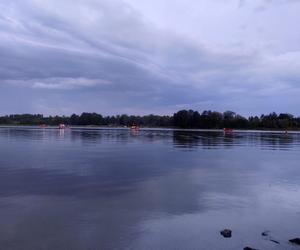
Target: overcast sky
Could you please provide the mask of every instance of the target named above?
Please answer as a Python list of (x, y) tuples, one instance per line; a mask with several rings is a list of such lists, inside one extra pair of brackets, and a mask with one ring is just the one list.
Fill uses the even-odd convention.
[(245, 115), (267, 113), (273, 111), (300, 114), (300, 0), (145, 0), (1, 0), (0, 8), (0, 114), (20, 113), (68, 114), (89, 111), (105, 114), (146, 114), (150, 113), (170, 114), (182, 108), (202, 110), (208, 109), (221, 111), (232, 110)]

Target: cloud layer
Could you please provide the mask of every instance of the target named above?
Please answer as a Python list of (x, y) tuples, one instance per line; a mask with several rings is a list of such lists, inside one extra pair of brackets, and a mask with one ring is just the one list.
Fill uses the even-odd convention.
[(61, 0), (14, 0), (0, 2), (0, 7), (3, 11), (0, 15), (0, 113), (22, 112), (63, 113), (94, 111), (105, 114), (126, 113), (170, 113), (181, 108), (235, 110), (244, 114), (274, 111), (286, 111), (298, 114), (300, 78), (300, 31), (295, 27), (300, 20), (299, 14), (300, 6), (299, 1), (236, 1), (232, 0), (196, 1), (155, 1), (151, 2), (131, 0), (124, 1), (118, 0)]

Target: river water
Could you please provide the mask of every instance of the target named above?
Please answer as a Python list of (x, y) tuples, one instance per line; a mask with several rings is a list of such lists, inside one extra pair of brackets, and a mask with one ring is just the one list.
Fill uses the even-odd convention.
[[(15, 127), (16, 128), (0, 128), (0, 249), (92, 249), (103, 249), (166, 250), (170, 249), (237, 250), (247, 246), (259, 249), (300, 249), (288, 243), (291, 238), (300, 237), (300, 134), (296, 133), (287, 134), (272, 132), (236, 132), (228, 134), (218, 131), (145, 130), (135, 131), (124, 129), (68, 129), (64, 130)], [(220, 230), (227, 228), (232, 229), (232, 238), (226, 238), (220, 235)], [(269, 231), (267, 237), (260, 234), (265, 231)]]

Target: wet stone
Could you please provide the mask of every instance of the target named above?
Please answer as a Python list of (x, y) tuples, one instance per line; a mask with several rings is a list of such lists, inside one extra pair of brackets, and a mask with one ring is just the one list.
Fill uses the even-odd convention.
[(288, 241), (292, 243), (295, 244), (300, 245), (300, 238), (295, 238)]
[(276, 240), (272, 239), (269, 240), (272, 242), (278, 244), (280, 244), (280, 242)]
[(220, 232), (220, 233), (223, 237), (227, 238), (231, 238), (232, 236), (232, 231), (229, 229), (225, 229)]

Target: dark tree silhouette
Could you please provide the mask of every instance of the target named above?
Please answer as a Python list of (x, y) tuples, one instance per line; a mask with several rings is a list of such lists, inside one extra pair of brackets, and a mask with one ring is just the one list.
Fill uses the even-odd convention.
[(39, 125), (43, 124), (50, 125), (57, 125), (63, 123), (69, 125), (77, 125), (84, 126), (88, 125), (99, 126), (131, 126), (133, 124), (146, 127), (167, 127), (190, 128), (215, 129), (229, 128), (240, 129), (280, 129), (284, 130), (291, 129), (300, 129), (300, 117), (295, 117), (288, 113), (282, 113), (278, 115), (274, 112), (267, 115), (256, 116), (244, 117), (231, 111), (227, 111), (223, 113), (207, 110), (203, 111), (201, 114), (197, 111), (189, 110), (180, 110), (172, 116), (161, 116), (152, 114), (144, 116), (137, 116), (124, 114), (115, 116), (107, 116), (103, 117), (101, 114), (84, 112), (81, 115), (73, 114), (70, 117), (66, 116), (51, 116), (45, 117), (41, 114), (17, 114), (2, 116), (0, 118), (0, 125)]

